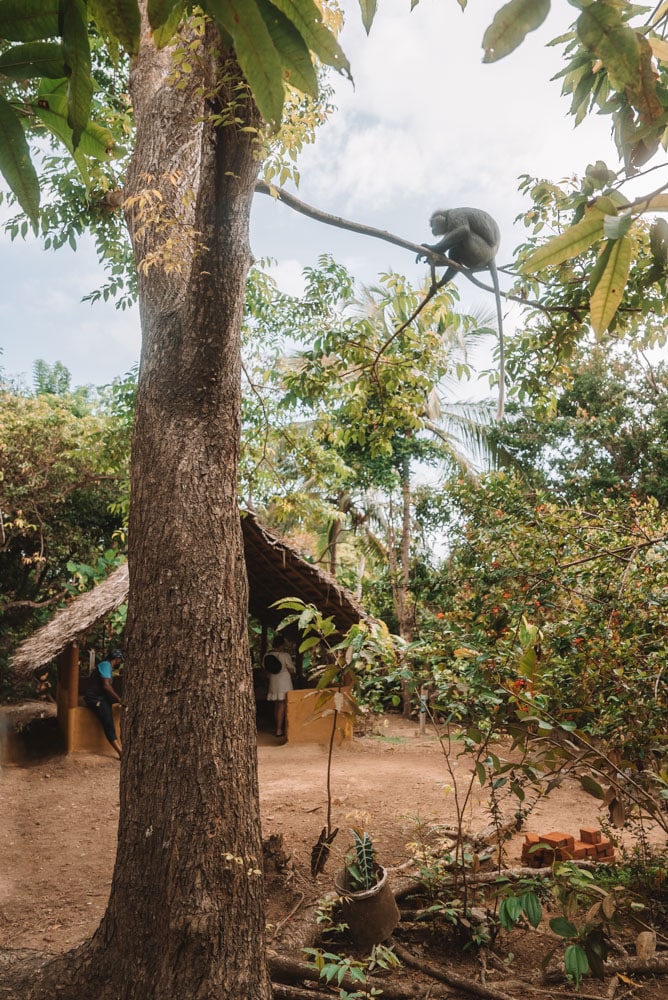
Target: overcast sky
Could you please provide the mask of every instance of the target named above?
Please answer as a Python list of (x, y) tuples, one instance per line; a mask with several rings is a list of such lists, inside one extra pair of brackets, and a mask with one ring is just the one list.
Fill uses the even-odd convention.
[[(495, 215), (503, 231), (499, 262), (509, 262), (525, 231), (512, 221), (527, 205), (517, 193), (518, 176), (525, 173), (557, 180), (584, 171), (587, 164), (600, 157), (615, 169), (616, 157), (609, 135), (609, 119), (591, 118), (575, 130), (558, 83), (549, 78), (562, 67), (558, 50), (544, 44), (564, 30), (578, 12), (563, 1), (556, 4), (542, 29), (529, 35), (521, 48), (497, 64), (483, 65), (481, 43), (484, 30), (502, 1), (470, 0), (463, 14), (456, 0), (423, 0), (411, 14), (409, 0), (380, 0), (376, 22), (368, 39), (352, 4), (342, 43), (352, 65), (355, 87), (343, 80), (335, 80), (337, 112), (302, 158), (299, 198), (323, 210), (402, 235), (416, 242), (432, 239), (427, 222), (434, 208), (472, 204)], [(11, 376), (23, 374), (29, 383), (34, 360), (62, 361), (72, 373), (73, 384), (106, 384), (138, 362), (140, 337), (137, 309), (120, 313), (111, 305), (82, 304), (81, 297), (102, 282), (102, 273), (89, 246), (45, 253), (32, 241), (13, 243), (1, 236), (0, 366)], [(251, 238), (254, 256), (276, 258), (276, 278), (287, 291), (298, 291), (302, 266), (315, 264), (320, 253), (331, 252), (361, 280), (370, 284), (382, 270), (398, 270), (419, 280), (424, 272), (407, 252), (384, 243), (316, 223), (259, 194), (253, 208)], [(460, 278), (462, 307), (481, 301)]]

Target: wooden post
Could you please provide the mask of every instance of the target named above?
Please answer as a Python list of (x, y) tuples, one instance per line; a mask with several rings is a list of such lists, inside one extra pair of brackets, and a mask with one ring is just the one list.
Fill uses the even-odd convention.
[(428, 699), (428, 685), (423, 685), (420, 690), (419, 728), (420, 735), (424, 735), (425, 731)]
[(66, 683), (68, 694), (67, 705), (68, 709), (75, 708), (78, 706), (79, 687), (79, 648), (77, 642), (70, 643), (65, 653), (66, 661), (65, 671), (67, 679)]

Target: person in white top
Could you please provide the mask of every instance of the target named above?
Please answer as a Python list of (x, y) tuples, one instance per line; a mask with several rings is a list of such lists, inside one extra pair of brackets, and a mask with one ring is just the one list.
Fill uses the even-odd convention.
[(268, 687), (267, 700), (274, 702), (275, 734), (278, 738), (284, 736), (285, 730), (286, 701), (287, 693), (294, 687), (292, 678), (295, 672), (292, 658), (284, 647), (284, 636), (278, 635), (274, 638), (272, 647), (265, 655), (263, 663), (268, 676)]

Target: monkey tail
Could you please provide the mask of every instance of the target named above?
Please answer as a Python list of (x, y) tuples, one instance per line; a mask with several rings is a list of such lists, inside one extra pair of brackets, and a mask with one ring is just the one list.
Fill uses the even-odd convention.
[(495, 294), (497, 314), (498, 333), (499, 343), (499, 391), (497, 409), (497, 420), (503, 420), (505, 404), (505, 355), (501, 298), (497, 268), (494, 259), (489, 265), (489, 270), (492, 278)]

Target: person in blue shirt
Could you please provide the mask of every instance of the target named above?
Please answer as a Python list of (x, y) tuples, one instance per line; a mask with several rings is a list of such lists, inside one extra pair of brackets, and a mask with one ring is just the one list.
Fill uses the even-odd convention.
[(84, 701), (87, 707), (97, 715), (101, 722), (107, 739), (116, 751), (120, 760), (122, 747), (116, 731), (113, 718), (112, 707), (113, 703), (122, 704), (121, 698), (114, 689), (112, 683), (113, 671), (125, 660), (122, 651), (113, 648), (109, 653), (109, 658), (103, 661), (94, 668), (89, 677), (88, 683), (84, 696)]

